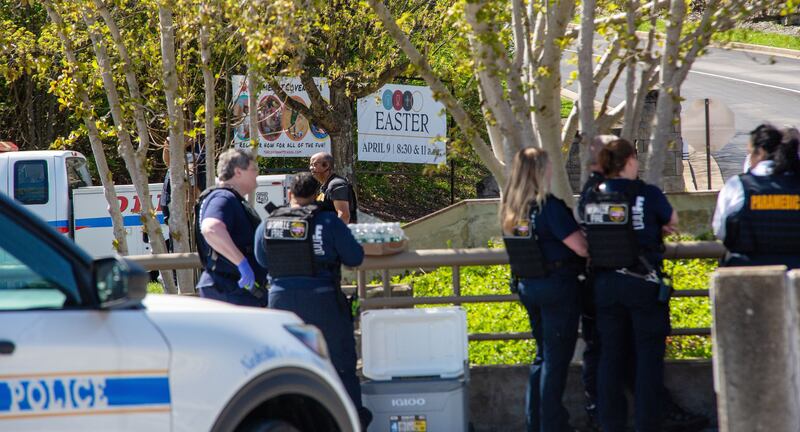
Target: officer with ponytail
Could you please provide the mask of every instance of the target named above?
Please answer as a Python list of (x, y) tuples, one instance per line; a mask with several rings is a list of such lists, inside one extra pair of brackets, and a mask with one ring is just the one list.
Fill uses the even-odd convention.
[(515, 155), (511, 174), (504, 189), (501, 203), (500, 220), (511, 269), (512, 289), (517, 291), (528, 313), (537, 351), (531, 368), (526, 397), (527, 431), (569, 431), (569, 417), (562, 401), (570, 361), (575, 347), (580, 310), (578, 295), (578, 276), (584, 268), (583, 258), (587, 253), (586, 239), (565, 202), (548, 193), (552, 170), (545, 151), (537, 148), (525, 148)]
[(670, 332), (668, 301), (670, 287), (665, 283), (661, 272), (663, 257), (663, 234), (674, 232), (677, 225), (677, 215), (660, 189), (638, 180), (638, 163), (636, 151), (632, 144), (623, 139), (616, 139), (602, 148), (597, 158), (605, 179), (586, 191), (580, 212), (584, 217), (589, 253), (589, 261), (594, 277), (594, 299), (596, 310), (596, 324), (601, 344), (598, 383), (598, 403), (600, 423), (605, 432), (625, 431), (627, 416), (627, 404), (624, 396), (626, 367), (629, 363), (629, 338), (633, 338), (635, 354), (635, 429), (640, 432), (659, 431), (662, 413), (663, 364), (666, 337)]
[(340, 287), (342, 264), (352, 267), (360, 265), (364, 257), (363, 249), (353, 236), (345, 223), (332, 211), (322, 210), (315, 201), (321, 185), (311, 173), (300, 173), (293, 179), (288, 193), (289, 205), (274, 210), (259, 226), (255, 234), (256, 260), (268, 270), (270, 285), (268, 307), (294, 312), (304, 321), (315, 326), (323, 333), (329, 352), (331, 361), (357, 409), (364, 431), (373, 416), (362, 404), (360, 383), (356, 375), (356, 354), (352, 311)]
[(792, 129), (780, 130), (769, 124), (762, 124), (750, 133), (749, 172), (729, 179), (720, 191), (712, 223), (715, 235), (722, 240), (729, 251), (722, 263), (727, 266), (744, 266), (782, 264), (791, 269), (800, 268), (800, 160), (798, 156), (798, 132)]

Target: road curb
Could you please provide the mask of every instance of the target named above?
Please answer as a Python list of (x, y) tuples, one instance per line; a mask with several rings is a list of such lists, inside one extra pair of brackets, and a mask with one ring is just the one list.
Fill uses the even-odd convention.
[(800, 51), (796, 50), (752, 44), (737, 42), (726, 42), (724, 43), (713, 43), (712, 46), (719, 48), (761, 53), (764, 54), (768, 54), (796, 59), (800, 59)]
[[(766, 54), (795, 59), (800, 59), (800, 50), (795, 50), (784, 48), (775, 47), (730, 41), (731, 42), (712, 42), (709, 46), (717, 48)], [(644, 31), (637, 31), (636, 34), (641, 38), (646, 38), (649, 33)], [(656, 37), (660, 39), (664, 38), (664, 33), (656, 33)]]

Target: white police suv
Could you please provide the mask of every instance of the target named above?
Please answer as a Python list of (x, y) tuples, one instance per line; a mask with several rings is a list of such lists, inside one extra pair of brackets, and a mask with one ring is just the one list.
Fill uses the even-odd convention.
[(233, 306), (203, 299), (163, 295), (145, 296), (147, 275), (140, 267), (119, 257), (94, 260), (31, 213), (0, 193), (0, 431), (358, 431), (357, 413), (328, 359), (322, 334), (290, 313)]

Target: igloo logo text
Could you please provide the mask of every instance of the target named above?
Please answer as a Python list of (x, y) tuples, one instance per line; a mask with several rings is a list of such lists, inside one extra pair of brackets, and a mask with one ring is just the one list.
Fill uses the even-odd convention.
[(392, 407), (420, 407), (426, 405), (426, 400), (423, 398), (397, 398), (391, 400)]

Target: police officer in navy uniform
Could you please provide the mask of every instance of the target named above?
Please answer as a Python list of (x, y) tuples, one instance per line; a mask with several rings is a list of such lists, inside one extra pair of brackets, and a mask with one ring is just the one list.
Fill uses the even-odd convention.
[[(582, 378), (586, 400), (585, 409), (589, 418), (592, 430), (599, 430), (597, 407), (597, 380), (601, 347), (599, 336), (596, 327), (596, 315), (594, 301), (593, 278), (590, 271), (587, 275), (587, 281), (583, 285), (581, 300), (582, 309), (581, 320), (581, 335), (585, 344), (582, 366)], [(702, 430), (708, 423), (708, 418), (701, 414), (695, 413), (684, 408), (677, 404), (666, 387), (662, 387), (661, 394), (663, 416), (662, 423), (662, 430), (669, 432), (689, 432)], [(606, 180), (598, 160), (600, 151), (608, 144), (618, 139), (616, 135), (599, 135), (590, 140), (589, 151), (590, 158), (588, 167), (589, 175), (586, 182), (583, 186), (578, 205), (578, 219), (582, 224), (585, 219), (583, 212), (586, 200), (593, 192), (596, 187)], [(635, 355), (630, 339), (626, 351), (628, 370), (625, 380), (626, 389), (633, 391), (634, 387)]]
[(800, 268), (800, 161), (798, 157), (798, 138), (796, 130), (781, 130), (764, 123), (751, 132), (750, 147), (750, 168), (748, 172), (729, 179), (720, 192), (712, 224), (716, 236), (723, 240), (729, 252), (722, 263), (728, 266), (741, 266), (782, 264), (791, 269)]
[(328, 210), (336, 212), (339, 218), (346, 224), (353, 223), (357, 223), (357, 198), (353, 187), (345, 178), (333, 173), (333, 156), (325, 151), (311, 155), (309, 168), (315, 178), (321, 185), (317, 198), (318, 204), (323, 210)]
[(255, 235), (257, 261), (269, 270), (269, 307), (292, 311), (307, 323), (314, 325), (322, 331), (329, 349), (331, 360), (359, 413), (364, 430), (373, 416), (362, 404), (360, 383), (356, 375), (356, 356), (352, 310), (340, 288), (341, 265), (358, 266), (363, 262), (364, 251), (343, 221), (338, 218), (336, 213), (320, 209), (315, 202), (320, 183), (309, 173), (300, 173), (293, 179), (288, 193), (289, 205), (274, 210), (258, 228)]
[(668, 301), (670, 287), (664, 282), (661, 272), (663, 257), (663, 234), (674, 232), (677, 226), (677, 215), (662, 192), (656, 187), (638, 180), (638, 163), (635, 148), (627, 140), (619, 139), (606, 145), (599, 153), (598, 160), (606, 179), (587, 192), (582, 209), (589, 247), (590, 264), (594, 275), (594, 294), (598, 330), (601, 344), (598, 383), (598, 405), (602, 429), (606, 432), (625, 431), (627, 406), (624, 394), (626, 367), (629, 359), (628, 340), (632, 334), (635, 353), (635, 425), (638, 432), (660, 431), (662, 409), (663, 369), (666, 337), (670, 332)]
[(528, 312), (533, 335), (536, 341), (537, 351), (531, 368), (526, 397), (527, 431), (571, 431), (568, 414), (562, 401), (570, 361), (575, 347), (580, 310), (578, 296), (578, 276), (585, 264), (581, 258), (587, 255), (586, 240), (571, 211), (563, 201), (548, 193), (551, 173), (547, 152), (536, 148), (526, 148), (515, 154), (511, 175), (504, 189), (501, 205), (500, 220), (511, 268), (512, 290), (517, 290), (521, 301)]
[(254, 233), (260, 222), (260, 218), (243, 196), (255, 192), (258, 169), (251, 153), (241, 149), (231, 149), (220, 155), (217, 170), (220, 185), (207, 189), (201, 194), (195, 207), (196, 221), (195, 225), (198, 251), (204, 270), (199, 279), (197, 287), (202, 297), (220, 300), (239, 305), (256, 306), (266, 306), (266, 270), (257, 263), (254, 252)]
[[(597, 373), (599, 364), (600, 348), (599, 337), (596, 330), (596, 317), (595, 313), (591, 274), (589, 273), (581, 285), (581, 336), (585, 345), (582, 364), (582, 380), (586, 399), (585, 404), (585, 409), (591, 423), (597, 423)], [(578, 220), (582, 222), (585, 216), (581, 212), (589, 191), (605, 180), (600, 166), (597, 159), (600, 151), (605, 145), (619, 138), (613, 135), (597, 135), (589, 143), (589, 162), (587, 167), (589, 174), (587, 179), (583, 186), (577, 209)]]

